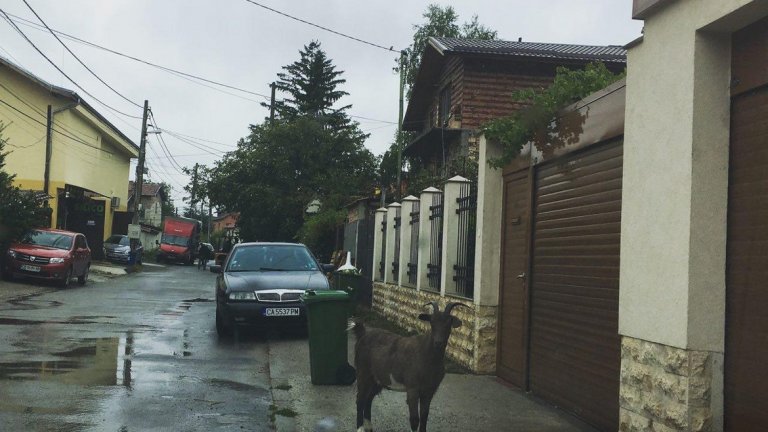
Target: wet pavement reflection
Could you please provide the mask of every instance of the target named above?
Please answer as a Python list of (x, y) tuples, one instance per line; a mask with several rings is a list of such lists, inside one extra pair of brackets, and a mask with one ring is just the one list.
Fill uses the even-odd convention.
[(272, 402), (268, 374), (268, 346), (259, 338), (220, 342), (214, 330), (213, 275), (188, 267), (175, 266), (153, 272), (140, 273), (103, 283), (15, 299), (0, 305), (0, 424), (3, 430), (108, 431), (179, 430), (270, 430), (269, 407)]

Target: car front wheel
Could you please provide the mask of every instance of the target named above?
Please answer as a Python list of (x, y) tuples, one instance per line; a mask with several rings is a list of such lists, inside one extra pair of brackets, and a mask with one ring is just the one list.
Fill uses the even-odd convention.
[(230, 326), (226, 323), (224, 318), (217, 308), (216, 311), (216, 330), (219, 337), (228, 337), (232, 335), (232, 330)]
[(78, 276), (78, 281), (79, 285), (85, 285), (87, 282), (88, 277), (89, 273), (90, 265), (88, 265), (82, 275)]
[(65, 276), (59, 283), (60, 287), (65, 288), (69, 287), (71, 279), (72, 279), (73, 273), (72, 267), (69, 267), (67, 271)]

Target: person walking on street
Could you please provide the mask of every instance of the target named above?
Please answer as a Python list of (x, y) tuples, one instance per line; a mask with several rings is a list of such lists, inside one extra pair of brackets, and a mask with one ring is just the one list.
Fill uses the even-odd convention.
[(198, 271), (202, 267), (203, 270), (205, 270), (207, 266), (207, 263), (210, 257), (209, 256), (210, 252), (207, 246), (202, 243), (200, 243), (198, 247)]

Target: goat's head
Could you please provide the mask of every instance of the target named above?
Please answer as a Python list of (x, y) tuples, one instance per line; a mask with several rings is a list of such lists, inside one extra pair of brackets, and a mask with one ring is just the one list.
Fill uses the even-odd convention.
[(445, 310), (441, 312), (437, 303), (433, 301), (424, 305), (430, 305), (434, 308), (432, 314), (423, 313), (419, 315), (419, 319), (430, 323), (431, 329), (432, 341), (436, 347), (446, 347), (452, 328), (457, 328), (462, 325), (462, 321), (458, 318), (450, 314), (454, 307), (460, 306), (469, 308), (470, 307), (462, 303), (455, 302), (451, 302), (446, 305)]

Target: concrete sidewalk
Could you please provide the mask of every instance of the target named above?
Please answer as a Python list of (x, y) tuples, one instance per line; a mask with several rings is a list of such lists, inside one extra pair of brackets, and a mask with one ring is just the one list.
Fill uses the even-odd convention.
[[(447, 374), (432, 403), (428, 425), (429, 430), (442, 432), (467, 431), (584, 432), (595, 432), (592, 428), (579, 422), (569, 415), (533, 400), (517, 389), (505, 386), (494, 377), (488, 376)], [(315, 386), (310, 383), (308, 342), (305, 338), (287, 339), (270, 340), (270, 375), (276, 414), (277, 432), (308, 431), (354, 431), (356, 414), (355, 401), (356, 386)], [(409, 430), (408, 415), (405, 393), (385, 391), (374, 400), (372, 412), (372, 423), (375, 432), (400, 432)], [(354, 337), (350, 335), (349, 341), (350, 365), (353, 359)], [(324, 419), (332, 428), (318, 428), (317, 424)]]

